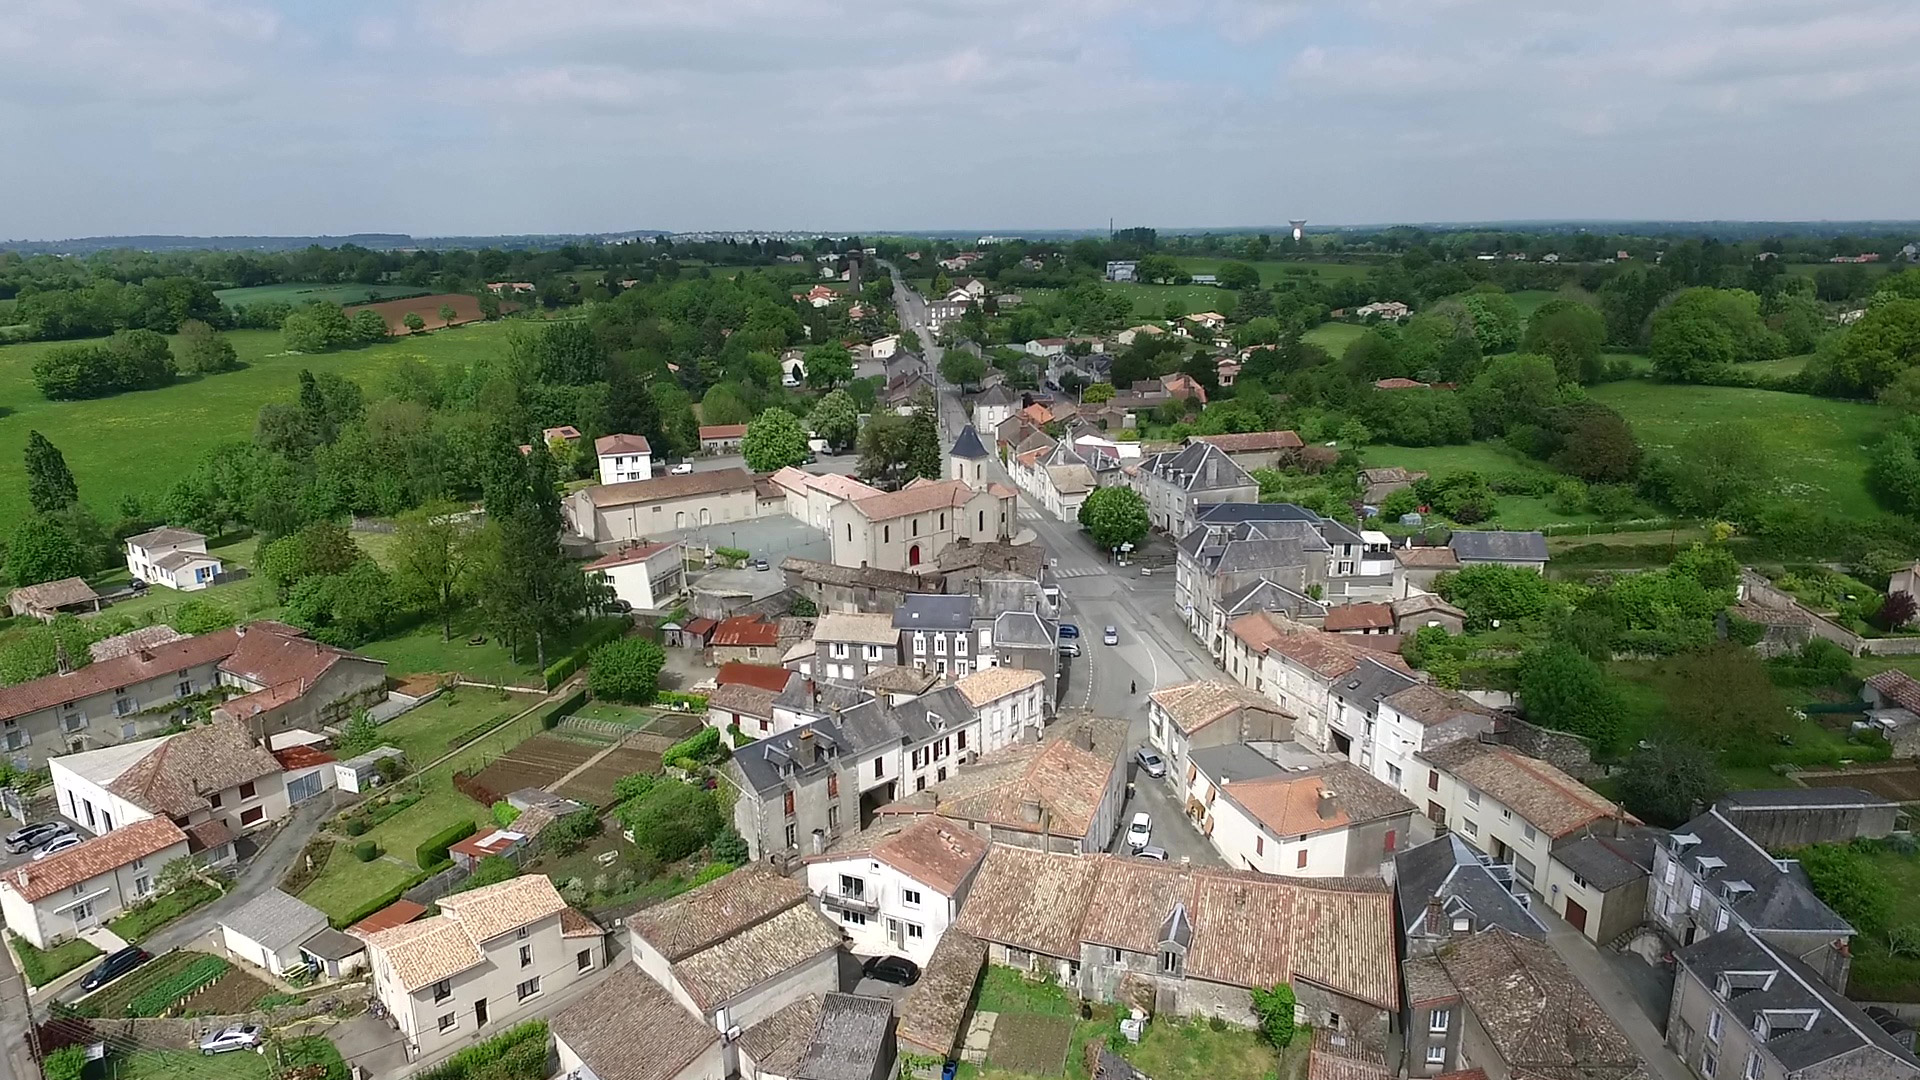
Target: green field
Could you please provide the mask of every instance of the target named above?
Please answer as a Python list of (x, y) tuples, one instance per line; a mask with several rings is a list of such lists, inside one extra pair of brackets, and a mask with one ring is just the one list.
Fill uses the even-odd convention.
[(1353, 323), (1327, 322), (1313, 328), (1301, 335), (1301, 341), (1320, 346), (1336, 359), (1341, 357), (1349, 345), (1367, 332), (1367, 327)]
[(272, 285), (216, 290), (216, 296), (228, 305), (243, 305), (267, 302), (279, 302), (296, 305), (317, 301), (324, 301), (344, 305), (357, 304), (377, 300), (396, 299), (430, 294), (431, 290), (421, 287), (390, 285), (303, 283), (282, 283)]
[[(1260, 273), (1262, 286), (1271, 287), (1280, 281), (1305, 279), (1334, 280), (1364, 278), (1371, 272), (1374, 264), (1365, 262), (1352, 263), (1296, 260), (1262, 260), (1249, 263)], [(1228, 262), (1246, 262), (1247, 260), (1224, 257), (1182, 256), (1173, 260), (1189, 273), (1217, 273), (1219, 267)]]
[(107, 1059), (101, 1077), (105, 1080), (268, 1080), (274, 1070), (261, 1054), (239, 1051), (207, 1057), (194, 1050), (144, 1050), (126, 1054), (115, 1053)]
[(1832, 400), (1774, 391), (1726, 387), (1686, 386), (1632, 380), (1590, 387), (1590, 397), (1621, 412), (1649, 449), (1668, 451), (1699, 426), (1734, 420), (1750, 420), (1761, 430), (1788, 494), (1829, 511), (1866, 517), (1879, 512), (1865, 485), (1866, 442), (1892, 415), (1879, 405)]
[(259, 405), (293, 398), (299, 369), (330, 370), (372, 386), (404, 357), (415, 357), (438, 367), (451, 362), (467, 363), (504, 348), (507, 323), (485, 323), (409, 337), (373, 347), (312, 356), (288, 354), (276, 331), (236, 331), (229, 335), (245, 368), (216, 376), (183, 378), (169, 387), (83, 401), (54, 402), (42, 397), (32, 382), (31, 367), (37, 356), (62, 343), (38, 342), (0, 347), (0, 493), (0, 521), (11, 521), (27, 511), (24, 472), (18, 467), (29, 430), (39, 430), (62, 451), (78, 483), (82, 499), (105, 520), (112, 521), (125, 494), (157, 500), (174, 478), (193, 466), (208, 449), (227, 440), (251, 438)]
[[(1440, 475), (1462, 471), (1476, 471), (1487, 477), (1502, 473), (1522, 472), (1559, 476), (1541, 464), (1496, 443), (1479, 442), (1470, 444), (1432, 447), (1405, 447), (1382, 444), (1369, 445), (1361, 449), (1362, 462), (1368, 467), (1393, 466)], [(1547, 526), (1584, 524), (1599, 520), (1589, 513), (1567, 514), (1550, 509), (1545, 498), (1502, 494), (1496, 497), (1494, 515), (1484, 524), (1516, 529), (1539, 529)]]

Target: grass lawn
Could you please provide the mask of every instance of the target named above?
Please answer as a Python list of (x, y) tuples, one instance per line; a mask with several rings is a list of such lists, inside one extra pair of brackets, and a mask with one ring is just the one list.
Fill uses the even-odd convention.
[(321, 874), (299, 894), (299, 898), (333, 918), (344, 917), (372, 899), (401, 886), (418, 875), (411, 850), (395, 856), (398, 862), (379, 857), (368, 863), (360, 863), (352, 854), (349, 846), (336, 846)]
[(225, 303), (242, 305), (269, 302), (282, 302), (298, 306), (320, 300), (343, 305), (427, 295), (432, 290), (412, 286), (350, 283), (346, 284), (304, 283), (297, 282), (217, 290), (216, 295)]
[[(1853, 964), (1849, 977), (1849, 996), (1857, 1000), (1920, 1001), (1920, 959), (1889, 955), (1883, 935), (1860, 934), (1853, 941)], [(1894, 904), (1889, 926), (1920, 925), (1920, 857), (1883, 850), (1869, 854), (1874, 868), (1893, 894)]]
[(1165, 320), (1168, 301), (1176, 300), (1184, 306), (1184, 314), (1196, 314), (1208, 311), (1217, 311), (1223, 314), (1222, 305), (1230, 306), (1237, 303), (1237, 294), (1209, 285), (1192, 285), (1184, 286), (1102, 282), (1105, 289), (1131, 296), (1134, 303), (1134, 318), (1145, 320)]
[(108, 923), (108, 928), (128, 942), (139, 942), (158, 929), (223, 895), (218, 886), (193, 878), (147, 904), (133, 908)]
[[(473, 821), (477, 825), (489, 823), (488, 810), (443, 782), (430, 785), (420, 801), (367, 833), (363, 838), (375, 841), (383, 851), (404, 863), (415, 863), (417, 847), (424, 841), (462, 821)], [(362, 865), (348, 853), (344, 868)], [(342, 854), (336, 851), (335, 858), (330, 858), (327, 870), (334, 870), (334, 861)], [(378, 891), (369, 889), (368, 896)]]
[(272, 1070), (265, 1056), (254, 1052), (238, 1051), (211, 1056), (202, 1055), (196, 1050), (148, 1050), (127, 1054), (115, 1054), (106, 1059), (104, 1080), (269, 1080)]
[[(1269, 288), (1282, 281), (1307, 279), (1334, 280), (1363, 278), (1371, 272), (1374, 264), (1364, 262), (1352, 263), (1297, 260), (1262, 260), (1250, 263), (1260, 274), (1262, 286)], [(1217, 273), (1220, 266), (1228, 262), (1244, 262), (1248, 260), (1219, 256), (1177, 256), (1174, 261), (1189, 273)]]
[(652, 722), (658, 714), (654, 711), (602, 701), (591, 701), (582, 706), (571, 715), (583, 718), (624, 725), (637, 730)]
[(533, 705), (538, 699), (531, 695), (517, 695), (471, 687), (455, 687), (382, 725), (380, 731), (381, 743), (402, 749), (412, 767), (422, 768), (448, 753), (450, 740), (485, 724), (501, 722)]
[[(61, 342), (34, 342), (0, 347), (0, 460), (18, 463), (30, 430), (38, 430), (61, 449), (87, 503), (106, 521), (115, 520), (122, 497), (134, 493), (150, 499), (164, 495), (164, 482), (155, 479), (183, 474), (209, 449), (225, 441), (251, 439), (258, 406), (271, 401), (292, 401), (299, 369), (330, 370), (372, 387), (402, 359), (413, 356), (437, 367), (497, 354), (506, 347), (507, 323), (485, 323), (401, 339), (368, 348), (311, 356), (287, 354), (278, 331), (235, 331), (229, 335), (245, 368), (220, 375), (182, 378), (169, 387), (83, 401), (47, 401), (33, 384), (31, 369), (36, 358)], [(11, 467), (0, 471), (0, 521), (13, 520), (26, 511), (24, 472)]]
[(1348, 346), (1365, 334), (1368, 328), (1358, 324), (1338, 322), (1326, 322), (1307, 331), (1302, 336), (1302, 341), (1320, 346), (1336, 359), (1342, 357)]
[[(1523, 472), (1559, 477), (1539, 463), (1492, 441), (1430, 447), (1405, 447), (1382, 444), (1369, 445), (1361, 449), (1362, 460), (1366, 466), (1397, 466), (1438, 475), (1471, 470), (1488, 477), (1501, 473)], [(1515, 529), (1537, 529), (1552, 525), (1581, 525), (1599, 520), (1589, 513), (1568, 514), (1552, 509), (1544, 497), (1513, 495), (1497, 495), (1493, 515), (1485, 524)]]
[[(388, 663), (388, 676), (400, 679), (412, 674), (457, 672), (468, 680), (497, 684), (542, 687), (542, 675), (531, 643), (522, 646), (520, 659), (515, 660), (504, 644), (484, 628), (482, 614), (475, 608), (454, 614), (452, 641), (443, 640), (440, 622), (429, 619), (405, 633), (365, 644), (359, 651)], [(547, 662), (552, 663), (586, 638), (596, 624), (589, 622), (581, 624), (567, 639), (547, 642)], [(486, 643), (476, 646), (467, 643), (474, 635), (485, 635)]]
[(1738, 370), (1750, 373), (1781, 377), (1800, 374), (1813, 357), (1811, 353), (1739, 365)]
[(20, 958), (20, 966), (30, 985), (40, 986), (101, 956), (103, 951), (88, 942), (76, 938), (42, 951), (18, 936), (12, 936), (12, 942)]
[(1669, 450), (1700, 426), (1739, 419), (1752, 421), (1760, 430), (1789, 495), (1829, 511), (1868, 517), (1880, 513), (1865, 484), (1866, 442), (1893, 415), (1882, 406), (1755, 389), (1664, 384), (1638, 379), (1589, 387), (1592, 398), (1621, 412), (1650, 449)]

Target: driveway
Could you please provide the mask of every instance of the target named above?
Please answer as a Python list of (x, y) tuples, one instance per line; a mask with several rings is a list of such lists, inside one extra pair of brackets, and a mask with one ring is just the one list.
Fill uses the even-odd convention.
[(218, 900), (157, 931), (141, 944), (155, 954), (189, 944), (217, 929), (220, 919), (277, 886), (280, 880), (335, 807), (335, 794), (330, 792), (309, 799), (296, 806), (285, 825), (240, 868), (231, 889)]
[(1146, 811), (1152, 821), (1151, 844), (1166, 849), (1171, 863), (1185, 862), (1203, 866), (1224, 866), (1224, 861), (1186, 817), (1175, 794), (1164, 779), (1151, 778), (1131, 764), (1132, 780), (1116, 834), (1108, 850), (1114, 854), (1130, 858), (1132, 854), (1126, 839), (1126, 830), (1136, 812)]

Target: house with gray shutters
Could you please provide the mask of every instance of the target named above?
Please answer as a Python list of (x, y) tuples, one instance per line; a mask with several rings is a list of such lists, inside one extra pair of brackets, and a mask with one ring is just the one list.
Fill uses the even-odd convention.
[(1195, 510), (1202, 504), (1258, 502), (1258, 483), (1223, 451), (1204, 443), (1144, 457), (1131, 475), (1130, 482), (1147, 502), (1150, 526), (1179, 538), (1186, 535), (1193, 527)]
[(1176, 546), (1175, 606), (1195, 637), (1205, 643), (1211, 656), (1222, 656), (1226, 620), (1221, 599), (1264, 581), (1304, 596), (1325, 589), (1332, 548), (1310, 523), (1292, 520), (1271, 522), (1242, 522), (1222, 534), (1197, 526), (1184, 535)]
[(901, 658), (889, 615), (877, 613), (826, 612), (818, 618), (814, 630), (815, 655), (812, 670), (817, 678), (857, 685), (879, 668), (899, 665)]
[(1675, 981), (1666, 1024), (1666, 1042), (1696, 1075), (1711, 1080), (1912, 1080), (1920, 1076), (1920, 1059), (1840, 991), (1823, 981), (1822, 975), (1776, 942), (1742, 925), (1702, 940), (1675, 953)]
[(1655, 849), (1645, 915), (1682, 946), (1729, 931), (1749, 930), (1774, 948), (1804, 964), (1835, 990), (1844, 993), (1850, 968), (1850, 942), (1856, 930), (1816, 896), (1799, 861), (1775, 857), (1730, 822), (1716, 806), (1676, 829)]
[(1463, 568), (1479, 565), (1503, 565), (1543, 571), (1549, 557), (1544, 535), (1538, 531), (1461, 530), (1453, 532), (1448, 544)]
[(974, 623), (974, 598), (969, 595), (914, 594), (905, 597), (892, 615), (891, 628), (897, 636), (897, 647), (903, 663), (944, 674), (964, 676), (984, 665), (975, 644)]

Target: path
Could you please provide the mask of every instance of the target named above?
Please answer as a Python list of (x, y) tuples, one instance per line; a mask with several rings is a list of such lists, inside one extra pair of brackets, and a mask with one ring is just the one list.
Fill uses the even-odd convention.
[(1591, 942), (1543, 904), (1535, 904), (1532, 911), (1547, 928), (1549, 943), (1604, 1011), (1624, 1033), (1645, 1062), (1653, 1080), (1695, 1080), (1691, 1072), (1667, 1046), (1661, 1031), (1646, 1014), (1632, 985)]

